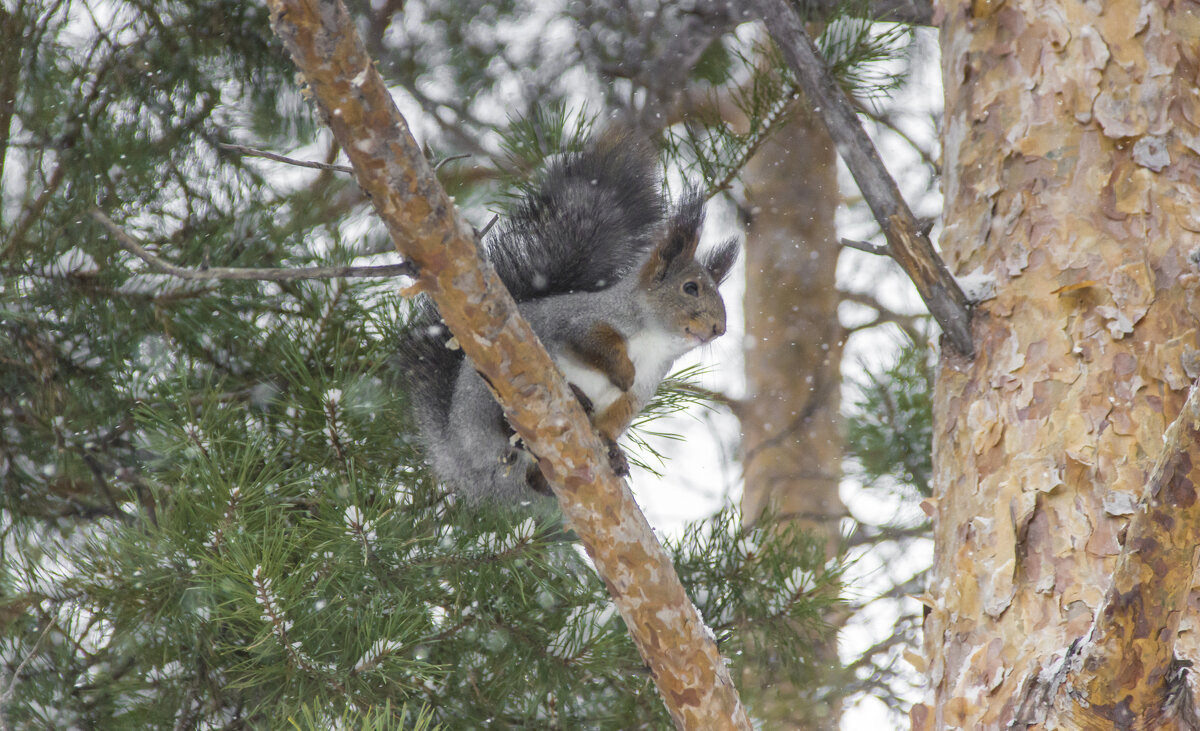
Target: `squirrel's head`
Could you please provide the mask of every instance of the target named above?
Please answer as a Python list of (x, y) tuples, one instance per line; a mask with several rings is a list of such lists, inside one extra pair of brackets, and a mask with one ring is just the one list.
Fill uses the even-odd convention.
[(726, 332), (726, 312), (718, 287), (727, 276), (737, 258), (737, 239), (728, 240), (701, 257), (696, 257), (704, 215), (704, 197), (699, 189), (690, 186), (671, 215), (667, 225), (639, 273), (638, 288), (660, 320), (661, 326), (690, 340), (693, 346), (706, 343)]

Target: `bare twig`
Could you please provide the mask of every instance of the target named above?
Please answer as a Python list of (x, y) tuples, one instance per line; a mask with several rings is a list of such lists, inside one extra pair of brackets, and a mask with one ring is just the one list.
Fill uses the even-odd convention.
[(854, 332), (885, 323), (892, 323), (899, 327), (913, 344), (920, 343), (928, 338), (928, 334), (922, 331), (920, 325), (929, 316), (923, 313), (919, 314), (911, 314), (901, 313), (884, 306), (874, 297), (865, 293), (843, 291), (838, 294), (842, 301), (852, 302), (876, 310), (877, 316), (873, 321), (860, 326), (846, 328), (846, 332)]
[(457, 160), (468, 158), (471, 156), (470, 153), (460, 153), (462, 154), (451, 155), (445, 158), (433, 165), (433, 169), (436, 171), (441, 169), (445, 165), (450, 162)]
[(104, 473), (104, 469), (95, 455), (82, 450), (81, 457), (92, 472), (102, 493), (114, 514), (123, 522), (128, 524), (134, 519), (120, 507)]
[(141, 244), (98, 209), (93, 209), (90, 215), (113, 235), (121, 246), (149, 264), (155, 271), (188, 280), (251, 280), (286, 281), (320, 279), (416, 276), (416, 268), (408, 261), (393, 265), (290, 268), (245, 268), (215, 267), (200, 269), (192, 269), (176, 266), (149, 252)]
[(889, 255), (889, 251), (887, 245), (879, 245), (857, 240), (842, 238), (840, 241), (841, 245), (868, 253), (878, 255)]
[(353, 168), (349, 166), (300, 160), (245, 146), (225, 143), (219, 143), (219, 147), (248, 156), (255, 156), (291, 165), (322, 170), (333, 171), (353, 174)]
[(480, 230), (478, 235), (481, 239), (486, 236), (498, 221), (499, 217), (499, 214), (494, 214), (492, 217), (484, 227), (484, 228)]
[(891, 131), (905, 141), (918, 155), (921, 159), (936, 175), (940, 175), (941, 169), (939, 162), (930, 152), (921, 145), (909, 134), (902, 129), (892, 115), (871, 108), (857, 99), (850, 99), (851, 103), (857, 112)]
[(969, 303), (916, 220), (863, 128), (850, 103), (827, 69), (794, 7), (786, 0), (755, 0), (759, 12), (814, 109), (823, 121), (887, 239), (889, 254), (913, 281), (926, 305), (958, 352), (969, 357), (974, 351), (971, 334)]
[[(904, 628), (898, 628), (890, 635), (880, 640), (870, 647), (862, 651), (856, 660), (841, 668), (850, 677), (854, 677), (854, 672), (861, 668), (871, 666), (874, 662), (877, 655), (886, 653), (898, 645), (906, 644), (912, 640), (911, 634), (915, 628), (910, 627)], [(906, 618), (910, 626), (913, 622), (913, 618)], [(908, 629), (907, 633), (903, 630)]]
[(26, 666), (37, 653), (42, 642), (48, 633), (56, 624), (55, 618), (51, 617), (29, 653), (24, 657), (18, 667), (14, 670), (6, 687), (0, 695), (0, 714), (5, 709), (17, 687), (20, 676)]

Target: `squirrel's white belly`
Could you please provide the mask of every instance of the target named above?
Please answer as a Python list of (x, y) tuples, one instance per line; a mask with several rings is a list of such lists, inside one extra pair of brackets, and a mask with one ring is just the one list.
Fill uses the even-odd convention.
[(635, 368), (635, 382), (632, 390), (636, 397), (639, 410), (649, 401), (674, 361), (691, 348), (690, 340), (678, 334), (657, 330), (643, 330), (630, 337), (627, 342), (630, 358)]
[[(689, 341), (685, 338), (658, 330), (643, 330), (628, 338), (626, 344), (629, 357), (634, 366), (635, 378), (632, 390), (639, 411), (651, 397), (672, 363), (689, 348)], [(588, 397), (595, 412), (603, 412), (623, 394), (611, 381), (606, 373), (562, 355), (555, 361), (567, 381), (574, 385)]]

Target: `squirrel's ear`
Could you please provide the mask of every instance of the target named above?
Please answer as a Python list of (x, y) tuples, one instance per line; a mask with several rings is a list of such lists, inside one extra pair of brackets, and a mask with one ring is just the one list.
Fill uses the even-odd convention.
[(675, 211), (671, 214), (665, 234), (653, 251), (647, 266), (657, 280), (663, 280), (674, 266), (694, 260), (700, 238), (700, 231), (704, 216), (704, 199), (701, 191), (693, 186), (689, 186)]
[(738, 257), (739, 247), (737, 238), (730, 238), (705, 254), (701, 262), (704, 269), (708, 272), (715, 282), (719, 285), (726, 279)]

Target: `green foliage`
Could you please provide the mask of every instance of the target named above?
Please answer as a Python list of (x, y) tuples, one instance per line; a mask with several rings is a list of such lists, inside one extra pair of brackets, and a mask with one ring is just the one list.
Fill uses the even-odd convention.
[(825, 24), (821, 34), (814, 40), (832, 75), (847, 93), (862, 100), (885, 96), (900, 86), (907, 74), (902, 64), (894, 63), (903, 59), (912, 39), (911, 27), (899, 24), (877, 24), (870, 19), (870, 3), (866, 0), (848, 0), (841, 4)]
[(595, 133), (597, 118), (583, 107), (573, 113), (564, 102), (560, 101), (551, 104), (537, 107), (527, 116), (511, 120), (501, 136), (501, 146), (507, 157), (510, 174), (504, 181), (511, 186), (509, 195), (518, 196), (529, 190), (529, 186), (537, 184), (530, 176), (551, 156), (566, 151), (579, 151)]
[[(43, 562), (13, 584), (19, 595), (30, 595), (33, 584), (52, 583), (39, 607), (46, 615), (99, 618), (86, 626), (28, 616), (3, 652), (25, 651), (45, 621), (55, 621), (54, 635), (74, 639), (34, 655), (37, 682), (20, 683), (10, 717), (20, 728), (82, 724), (145, 728), (171, 725), (198, 703), (192, 723), (203, 725), (233, 714), (251, 727), (280, 727), (290, 708), (303, 707), (312, 727), (357, 713), (365, 727), (409, 727), (403, 702), (427, 708), (426, 717), (446, 726), (648, 728), (666, 724), (664, 711), (604, 587), (553, 522), (466, 512), (431, 488), (398, 433), (400, 399), (382, 387), (376, 363), (386, 363), (387, 342), (367, 342), (314, 361), (306, 357), (311, 342), (293, 330), (272, 342), (278, 350), (272, 390), (241, 401), (216, 383), (195, 383), (186, 372), (165, 376), (153, 404), (136, 409), (134, 428), (143, 449), (138, 469), (151, 509), (128, 523), (89, 530), (80, 546), (61, 545), (53, 563), (66, 574), (58, 581)], [(759, 636), (767, 637), (800, 668), (821, 610), (835, 601), (836, 570), (826, 569), (822, 550), (802, 535), (739, 531), (737, 515), (727, 512), (692, 530), (671, 550), (687, 585), (728, 653)], [(40, 699), (71, 697), (59, 706)]]
[(927, 349), (920, 344), (906, 343), (898, 352), (893, 363), (881, 371), (864, 370), (864, 379), (859, 385), (859, 396), (847, 417), (847, 452), (858, 464), (865, 484), (874, 484), (884, 481), (889, 487), (906, 486), (923, 496), (930, 494), (932, 431), (932, 409), (931, 404), (933, 377)]
[[(156, 3), (64, 1), (19, 3), (2, 18), (19, 26), (21, 53), (0, 54), (0, 79), (17, 78), (13, 117), (3, 131), (0, 275), (0, 724), (14, 728), (657, 728), (668, 724), (663, 707), (603, 585), (553, 518), (471, 513), (438, 491), (410, 443), (403, 393), (396, 391), (390, 362), (406, 311), (393, 282), (185, 282), (152, 273), (90, 216), (95, 206), (163, 257), (182, 266), (300, 266), (374, 262), (378, 231), (349, 179), (239, 157), (221, 143), (287, 150), (324, 139), (259, 5), (217, 0)], [(804, 671), (820, 613), (835, 601), (836, 569), (801, 535), (741, 530), (729, 511), (692, 528), (672, 550), (686, 585), (736, 664), (752, 662), (742, 648), (768, 640), (779, 648), (773, 659)], [(365, 22), (389, 78), (434, 118), (449, 108), (457, 116), (434, 141), (439, 151), (480, 150), (499, 136), (471, 103), (426, 106), (429, 78), (442, 78), (458, 100), (499, 94), (499, 80), (510, 78), (489, 28), (529, 9), (506, 3), (413, 3), (395, 31), (404, 44)], [(548, 92), (515, 105), (544, 103), (543, 119), (514, 124), (510, 137), (539, 155), (584, 133), (590, 119)], [(524, 89), (550, 90), (558, 73), (534, 69)], [(716, 43), (704, 72), (717, 79), (728, 61)], [(696, 394), (685, 389), (659, 402), (658, 411), (677, 409)], [(536, 60), (551, 52), (534, 44), (525, 55)]]
[[(796, 112), (797, 87), (774, 44), (755, 42), (747, 49), (734, 44), (720, 45), (725, 59), (723, 84), (707, 90), (707, 102), (685, 121), (666, 130), (663, 144), (669, 156), (682, 162), (685, 175), (703, 179), (707, 195), (712, 196), (730, 189), (747, 162), (770, 136), (771, 132), (787, 122)], [(747, 129), (740, 131), (722, 120), (721, 100), (722, 95), (747, 121)], [(706, 56), (717, 53), (710, 48)]]
[(666, 465), (663, 456), (654, 446), (654, 439), (683, 440), (682, 436), (655, 426), (662, 418), (690, 410), (714, 408), (713, 395), (703, 390), (698, 384), (698, 379), (707, 372), (703, 366), (695, 365), (678, 370), (668, 375), (644, 409), (634, 419), (628, 431), (621, 439), (636, 448), (629, 456), (630, 462), (656, 475), (662, 474), (651, 465), (635, 455), (643, 453), (655, 459), (660, 467)]
[(431, 713), (426, 709), (414, 714), (404, 706), (397, 712), (392, 709), (390, 703), (379, 709), (374, 709), (359, 713), (347, 711), (333, 720), (320, 713), (312, 711), (306, 703), (298, 716), (289, 718), (292, 727), (297, 731), (324, 731), (329, 728), (346, 729), (356, 729), (360, 731), (388, 731), (404, 729), (406, 731), (436, 731), (442, 727), (435, 724)]
[(819, 682), (809, 649), (825, 641), (828, 613), (841, 604), (838, 592), (843, 566), (827, 557), (824, 539), (805, 533), (789, 522), (778, 522), (768, 512), (752, 527), (742, 527), (739, 513), (726, 508), (704, 522), (689, 526), (674, 548), (675, 566), (685, 584), (706, 588), (692, 594), (726, 654), (738, 657), (754, 646), (771, 646), (784, 674), (800, 686), (807, 680)]

